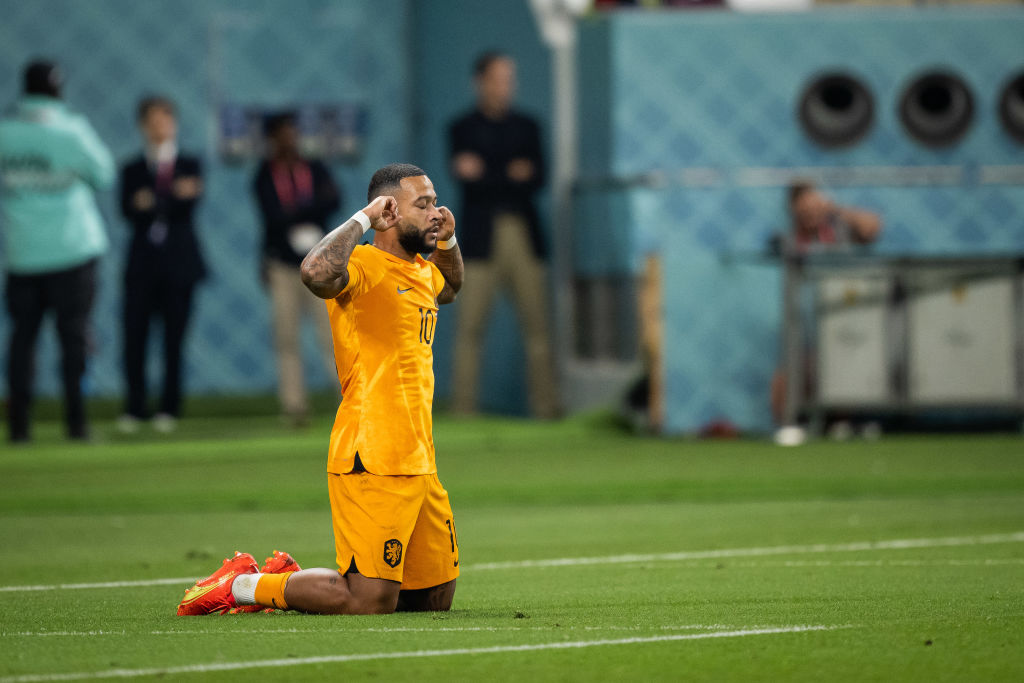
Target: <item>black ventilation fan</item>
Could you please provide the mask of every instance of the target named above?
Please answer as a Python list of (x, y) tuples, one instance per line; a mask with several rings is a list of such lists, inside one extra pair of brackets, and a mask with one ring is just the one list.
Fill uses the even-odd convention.
[(999, 118), (1006, 132), (1018, 143), (1024, 144), (1024, 70), (1011, 77), (1002, 90), (998, 105)]
[(798, 116), (805, 133), (820, 146), (832, 148), (851, 145), (863, 137), (874, 121), (874, 100), (871, 93), (861, 80), (849, 74), (840, 72), (829, 72), (814, 77), (804, 90), (799, 101)]
[(968, 130), (973, 120), (974, 108), (973, 96), (964, 80), (952, 72), (937, 70), (924, 73), (912, 79), (904, 89), (899, 102), (899, 117), (907, 133), (918, 142), (931, 147), (947, 147), (959, 141)]

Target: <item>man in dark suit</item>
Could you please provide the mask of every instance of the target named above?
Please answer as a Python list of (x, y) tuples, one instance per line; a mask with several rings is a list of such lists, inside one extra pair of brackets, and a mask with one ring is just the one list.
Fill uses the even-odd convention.
[(159, 315), (163, 323), (164, 382), (158, 409), (153, 420), (154, 429), (164, 432), (173, 430), (181, 409), (181, 367), (183, 342), (189, 320), (195, 286), (205, 274), (205, 267), (194, 231), (194, 212), (203, 191), (199, 158), (179, 154), (176, 141), (177, 125), (174, 103), (163, 97), (147, 97), (139, 103), (137, 121), (145, 141), (144, 153), (122, 168), (120, 194), (122, 211), (132, 230), (125, 272), (124, 325), (124, 366), (127, 389), (125, 412), (118, 421), (119, 428), (127, 433), (137, 430), (139, 422), (149, 416), (146, 391), (146, 352), (150, 321)]

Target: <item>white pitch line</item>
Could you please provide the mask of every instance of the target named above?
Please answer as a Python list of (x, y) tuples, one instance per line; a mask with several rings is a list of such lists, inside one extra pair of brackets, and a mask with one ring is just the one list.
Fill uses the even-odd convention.
[(811, 560), (802, 561), (796, 560), (735, 563), (728, 566), (742, 568), (753, 568), (771, 566), (777, 566), (789, 568), (816, 567), (937, 567), (942, 566), (957, 567), (961, 566), (970, 567), (1001, 567), (1011, 565), (1024, 565), (1024, 558), (1007, 558), (1003, 559), (989, 558), (971, 558), (964, 559), (910, 560), (851, 560), (847, 561)]
[(832, 630), (837, 627), (814, 625), (683, 634), (677, 634), (643, 637), (482, 647), (426, 650), (317, 656), (301, 658), (273, 659), (239, 662), (226, 662), (162, 668), (134, 669), (111, 669), (106, 671), (25, 675), (0, 678), (0, 683), (41, 683), (108, 678), (133, 678), (145, 676), (171, 676), (184, 674), (217, 672), (264, 668), (278, 668), (317, 664), (331, 664), (361, 661), (513, 653), (546, 650), (577, 649), (618, 645), (628, 645), (775, 634), (782, 634)]
[[(876, 560), (847, 560), (843, 561), (825, 560), (758, 560), (730, 562), (727, 566), (731, 569), (774, 568), (837, 567), (874, 567), (879, 568), (916, 567), (998, 567), (1016, 565), (1024, 565), (1024, 557), (1020, 558), (988, 558), (917, 560), (880, 559)], [(719, 562), (702, 561), (686, 561), (673, 564), (674, 567), (682, 567), (690, 569), (721, 568), (725, 566)], [(635, 565), (642, 566), (643, 562), (636, 562)]]
[(88, 637), (118, 635), (128, 635), (128, 631), (108, 631), (96, 630), (94, 631), (48, 631), (0, 633), (0, 637), (8, 638), (9, 637)]
[[(780, 546), (723, 549), (652, 554), (632, 554), (612, 556), (544, 559), (472, 564), (463, 566), (463, 571), (476, 571), (543, 568), (612, 564), (627, 564), (649, 562), (664, 562), (743, 557), (755, 557), (796, 554), (818, 554), (823, 553), (966, 546), (1024, 542), (1024, 532), (968, 536), (856, 542), (841, 544), (788, 545)], [(0, 592), (13, 592), (136, 587), (177, 584), (186, 585), (195, 581), (194, 577), (70, 584), (0, 586)]]
[(840, 544), (792, 545), (693, 551), (655, 554), (632, 554), (615, 556), (550, 559), (487, 563), (472, 565), (466, 568), (477, 571), (485, 570), (539, 568), (662, 561), (675, 561), (798, 554), (945, 547), (1024, 542), (1024, 532), (955, 537), (906, 539), (883, 541), (871, 541)]
[[(441, 627), (377, 627), (330, 629), (294, 628), (230, 629), (231, 635), (245, 634), (254, 635), (283, 634), (346, 633), (395, 633), (426, 632), (430, 633), (449, 632), (563, 632), (582, 631), (588, 632), (603, 631), (643, 631), (652, 628), (644, 626), (561, 626), (550, 625), (525, 627), (517, 626)], [(96, 630), (88, 631), (43, 631), (0, 632), (0, 638), (27, 637), (66, 637), (73, 638), (107, 636), (137, 636), (142, 635), (165, 636), (209, 636), (212, 632), (198, 632), (190, 630), (154, 630), (147, 633), (131, 632), (123, 630), (111, 631)], [(742, 626), (719, 624), (679, 624), (656, 627), (662, 631), (699, 630), (703, 631), (772, 628), (767, 625), (752, 625)]]
[(162, 585), (183, 584), (187, 585), (196, 581), (198, 577), (185, 577), (181, 578), (163, 578), (144, 580), (84, 583), (76, 583), (41, 585), (0, 586), (0, 592), (42, 591), (61, 590), (144, 587)]

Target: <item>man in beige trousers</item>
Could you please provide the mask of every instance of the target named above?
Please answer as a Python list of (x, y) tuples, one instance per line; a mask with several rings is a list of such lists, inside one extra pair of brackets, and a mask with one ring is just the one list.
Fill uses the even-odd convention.
[(299, 265), (308, 252), (327, 232), (331, 218), (340, 206), (340, 193), (326, 166), (318, 160), (304, 158), (299, 151), (299, 132), (293, 113), (283, 112), (269, 117), (265, 123), (268, 155), (255, 174), (253, 188), (263, 221), (262, 277), (269, 290), (272, 307), (273, 329), (278, 368), (278, 393), (283, 417), (296, 426), (305, 425), (309, 418), (309, 406), (301, 350), (301, 330), (303, 317), (308, 317), (315, 329), (325, 376), (332, 377), (335, 373), (330, 329), (324, 314), (323, 302), (309, 294), (299, 278)]
[(489, 51), (477, 59), (474, 68), (477, 103), (473, 110), (455, 121), (449, 129), (451, 169), (463, 192), (460, 242), (465, 263), (465, 279), (473, 284), (459, 300), (453, 404), (456, 414), (476, 413), (481, 349), (493, 300), (499, 288), (506, 288), (512, 296), (522, 328), (527, 361), (530, 410), (534, 417), (551, 419), (561, 413), (548, 329), (547, 296), (544, 250), (534, 198), (544, 181), (544, 167), (538, 125), (533, 119), (511, 108), (515, 87), (515, 63), (508, 55)]

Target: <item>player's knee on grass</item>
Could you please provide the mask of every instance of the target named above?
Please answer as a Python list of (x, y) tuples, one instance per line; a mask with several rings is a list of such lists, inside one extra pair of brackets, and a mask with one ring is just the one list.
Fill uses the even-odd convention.
[(446, 583), (425, 589), (403, 590), (399, 593), (397, 606), (395, 611), (404, 612), (427, 611), (449, 611), (453, 601), (456, 579)]
[[(322, 600), (317, 611), (324, 614), (344, 614), (355, 615), (386, 614), (394, 612), (397, 601), (397, 591), (377, 590), (368, 589), (364, 585), (357, 588), (353, 587), (350, 583), (347, 587), (339, 585), (334, 586), (322, 595)], [(343, 577), (342, 582), (351, 578)]]
[(400, 589), (400, 583), (383, 579), (366, 577), (356, 572), (349, 572), (341, 577), (343, 583), (347, 584), (347, 596), (340, 594), (336, 596), (339, 600), (333, 613), (346, 614), (387, 614), (392, 613), (396, 610)]
[[(359, 614), (389, 614), (396, 611), (399, 593), (399, 585), (393, 586), (375, 586), (371, 591), (359, 591), (357, 602)], [(372, 581), (384, 583), (384, 580), (377, 579)]]

